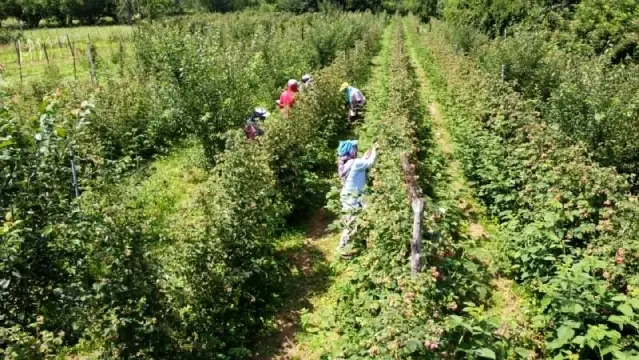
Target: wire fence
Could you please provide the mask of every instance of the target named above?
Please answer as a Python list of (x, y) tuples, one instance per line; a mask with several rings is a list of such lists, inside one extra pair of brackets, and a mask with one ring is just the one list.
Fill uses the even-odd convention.
[(92, 39), (90, 33), (80, 39), (76, 34), (75, 38), (67, 34), (63, 36), (50, 36), (39, 38), (27, 38), (16, 41), (12, 44), (0, 46), (0, 81), (13, 85), (23, 84), (49, 76), (61, 79), (90, 79), (96, 83), (98, 76), (113, 71), (121, 71), (130, 52), (130, 34), (113, 34), (107, 37)]

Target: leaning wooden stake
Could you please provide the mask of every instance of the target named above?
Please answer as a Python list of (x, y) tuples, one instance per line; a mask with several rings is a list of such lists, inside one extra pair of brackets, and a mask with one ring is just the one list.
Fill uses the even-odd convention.
[(20, 44), (20, 40), (16, 40), (18, 41), (15, 41), (15, 47), (17, 55), (17, 60), (19, 71), (20, 79), (20, 83), (22, 86), (23, 82), (22, 65), (21, 47)]
[(45, 57), (47, 64), (48, 68), (50, 66), (50, 62), (47, 49), (47, 45), (45, 41), (42, 45), (42, 47)]
[(424, 198), (412, 198), (411, 202), (414, 218), (412, 231), (413, 231), (411, 242), (411, 272), (412, 276), (417, 276), (421, 269), (421, 239), (423, 220), (424, 207), (425, 203)]
[(67, 42), (67, 44), (70, 50), (72, 56), (73, 62), (73, 68), (74, 80), (77, 81), (77, 75), (76, 60), (74, 48), (73, 44), (70, 40), (68, 33), (66, 36)]
[(87, 52), (88, 58), (90, 65), (90, 75), (92, 84), (94, 87), (97, 83), (95, 64), (93, 57), (92, 50), (92, 46), (90, 37), (88, 34), (87, 48)]
[(122, 36), (120, 36), (119, 41), (119, 46), (120, 50), (119, 54), (120, 66), (120, 75), (122, 75), (124, 71), (124, 45), (123, 41)]
[(412, 231), (411, 248), (411, 270), (412, 276), (416, 276), (421, 270), (421, 248), (422, 236), (423, 216), (425, 204), (425, 200), (421, 195), (421, 191), (417, 185), (414, 166), (410, 162), (407, 155), (403, 154), (401, 157), (401, 161), (409, 197), (413, 211), (414, 218)]

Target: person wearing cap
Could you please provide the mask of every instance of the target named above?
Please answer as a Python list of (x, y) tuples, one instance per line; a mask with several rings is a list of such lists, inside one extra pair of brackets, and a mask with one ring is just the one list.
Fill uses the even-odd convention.
[(314, 81), (311, 76), (310, 74), (306, 74), (302, 76), (301, 81), (301, 87), (300, 91), (303, 91), (308, 89), (312, 89), (314, 86)]
[(337, 161), (338, 167), (338, 174), (340, 179), (343, 185), (346, 178), (346, 176), (348, 173), (346, 166), (345, 166), (348, 161), (356, 158), (357, 154), (357, 140), (348, 140), (344, 141), (340, 141), (337, 153), (338, 157)]
[(346, 98), (346, 103), (349, 109), (348, 119), (351, 124), (355, 119), (360, 111), (366, 103), (366, 99), (362, 92), (358, 89), (345, 82), (340, 86), (340, 92), (345, 92)]
[(292, 79), (287, 82), (287, 89), (281, 93), (278, 103), (278, 105), (281, 111), (283, 116), (288, 116), (290, 112), (290, 109), (294, 107), (295, 99), (295, 94), (298, 90), (298, 86), (299, 84), (297, 80)]
[(263, 121), (270, 116), (270, 113), (265, 109), (261, 107), (256, 107), (247, 120), (245, 126), (244, 130), (247, 137), (247, 139), (254, 139), (258, 136), (264, 135), (264, 131), (259, 126), (259, 120)]
[(343, 186), (340, 195), (340, 199), (342, 210), (345, 214), (343, 218), (344, 229), (340, 238), (339, 249), (345, 256), (350, 238), (356, 231), (354, 227), (355, 217), (353, 213), (363, 208), (362, 198), (367, 180), (367, 170), (373, 166), (377, 155), (377, 143), (361, 158), (357, 158), (357, 141), (350, 141), (348, 142), (341, 142), (337, 152), (340, 158), (348, 158), (340, 169), (340, 178), (343, 178)]

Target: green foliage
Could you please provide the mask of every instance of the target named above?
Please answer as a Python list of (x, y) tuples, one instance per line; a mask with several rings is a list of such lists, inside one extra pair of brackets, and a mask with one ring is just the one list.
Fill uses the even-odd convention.
[(546, 336), (545, 354), (559, 358), (585, 358), (611, 356), (618, 358), (636, 356), (638, 350), (634, 342), (635, 326), (632, 307), (623, 304), (635, 302), (637, 277), (635, 272), (638, 231), (636, 198), (628, 196), (629, 182), (614, 170), (595, 163), (584, 147), (577, 145), (555, 126), (544, 124), (534, 103), (523, 99), (507, 84), (477, 68), (471, 59), (459, 59), (438, 34), (443, 30), (437, 25), (433, 35), (423, 38), (429, 52), (423, 53), (424, 61), (445, 104), (466, 176), (472, 181), (479, 196), (501, 222), (501, 230), (507, 234), (504, 245), (510, 261), (509, 272), (540, 297), (540, 307), (536, 325)]
[[(331, 16), (291, 18), (292, 23), (304, 21), (332, 31), (326, 37), (324, 64), (314, 47), (305, 52), (289, 40), (280, 48), (258, 43), (246, 51), (241, 44), (252, 37), (254, 28), (263, 29), (257, 40), (267, 40), (266, 34), (291, 34), (284, 22), (269, 23), (264, 17), (230, 15), (219, 22), (239, 25), (211, 31), (209, 52), (199, 51), (193, 38), (190, 54), (165, 53), (159, 60), (145, 59), (144, 47), (138, 48), (140, 63), (147, 61), (155, 67), (146, 77), (116, 78), (89, 93), (78, 84), (78, 93), (94, 99), (76, 108), (72, 89), (61, 89), (41, 105), (37, 114), (23, 109), (18, 97), (0, 111), (0, 145), (2, 168), (0, 262), (0, 349), (7, 358), (42, 358), (61, 353), (59, 349), (85, 343), (105, 356), (121, 357), (242, 359), (250, 356), (249, 343), (277, 302), (282, 289), (280, 279), (288, 268), (275, 257), (275, 243), (293, 208), (314, 205), (327, 186), (324, 177), (333, 171), (333, 143), (344, 127), (343, 97), (337, 90), (345, 77), (364, 82), (385, 20), (379, 16), (338, 14)], [(266, 135), (249, 143), (235, 124), (206, 128), (220, 131), (210, 135), (225, 145), (216, 155), (216, 167), (194, 192), (193, 217), (176, 217), (189, 223), (175, 222), (165, 214), (173, 209), (157, 194), (157, 208), (148, 209), (149, 194), (112, 184), (121, 178), (120, 170), (162, 152), (212, 119), (244, 119), (257, 98), (272, 99), (289, 71), (302, 74), (310, 63), (323, 68), (313, 72), (317, 87), (299, 98), (294, 113), (286, 119), (274, 114), (265, 125)], [(186, 99), (177, 94), (181, 88), (193, 95), (203, 88), (213, 96), (232, 78), (216, 73), (211, 85), (201, 80), (221, 69), (235, 71), (225, 75), (242, 75), (227, 88), (234, 97), (213, 99), (215, 114), (200, 113), (202, 123), (183, 123)], [(203, 76), (187, 80), (193, 88), (172, 86), (184, 77), (173, 78), (171, 59), (179, 55), (184, 70)], [(236, 70), (236, 62), (253, 50), (250, 60), (260, 66)], [(267, 73), (266, 63), (277, 77), (260, 81), (258, 74)], [(72, 165), (76, 170), (80, 195), (76, 198)], [(220, 56), (211, 63), (199, 60), (204, 55)], [(338, 32), (323, 24), (335, 21)], [(209, 64), (220, 65), (212, 70), (204, 68)], [(241, 98), (255, 89), (255, 95)]]
[(214, 163), (216, 154), (224, 149), (224, 139), (219, 135), (228, 129), (241, 127), (253, 106), (260, 105), (270, 108), (287, 80), (327, 65), (342, 51), (352, 47), (357, 40), (362, 38), (373, 22), (373, 14), (342, 14), (335, 16), (328, 23), (323, 15), (306, 15), (298, 17), (284, 15), (278, 17), (259, 15), (248, 15), (238, 19), (234, 16), (214, 18), (214, 22), (207, 18), (186, 23), (181, 21), (167, 22), (146, 28), (135, 36), (140, 55), (141, 72), (152, 74), (165, 89), (164, 94), (171, 96), (160, 102), (171, 102), (181, 122), (190, 132), (199, 137), (210, 161)]
[[(446, 4), (444, 17), (450, 26), (447, 37), (460, 49), (475, 56), (482, 68), (494, 77), (502, 76), (514, 89), (528, 99), (539, 101), (538, 108), (547, 124), (556, 124), (576, 141), (583, 142), (601, 165), (615, 167), (623, 173), (636, 176), (639, 169), (635, 146), (639, 141), (629, 129), (634, 127), (637, 104), (637, 71), (636, 67), (639, 45), (639, 29), (636, 22), (639, 6), (636, 1), (609, 1), (587, 0), (566, 8), (562, 2), (540, 2), (515, 16), (511, 10), (501, 8), (498, 3), (484, 2), (451, 2)], [(496, 15), (510, 17), (506, 22), (494, 19)], [(483, 38), (484, 33), (495, 39), (490, 42)], [(509, 2), (510, 6), (517, 8), (517, 4)]]
[(593, 0), (584, 0), (575, 6), (574, 18), (568, 25), (569, 29), (574, 35), (592, 48), (596, 54), (610, 51), (614, 62), (622, 61), (627, 57), (639, 60), (639, 24), (636, 20), (639, 15), (639, 4), (635, 1), (629, 0), (615, 1)]
[[(336, 332), (341, 335), (331, 356), (358, 359), (381, 358), (387, 359), (442, 358), (456, 357), (477, 358), (497, 353), (506, 357), (512, 346), (511, 340), (495, 336), (496, 319), (486, 315), (479, 304), (486, 302), (489, 288), (482, 265), (463, 255), (457, 249), (463, 239), (460, 229), (460, 214), (454, 201), (434, 200), (442, 196), (447, 186), (441, 182), (441, 158), (433, 148), (430, 123), (426, 121), (419, 102), (418, 87), (408, 61), (401, 24), (397, 18), (385, 34), (383, 50), (378, 59), (377, 72), (366, 92), (370, 100), (360, 139), (361, 144), (379, 143), (379, 154), (371, 174), (370, 195), (366, 197), (367, 206), (358, 216), (358, 232), (351, 238), (361, 249), (361, 254), (349, 261), (344, 279), (339, 282), (335, 312), (315, 326), (316, 331)], [(427, 190), (427, 214), (435, 214), (424, 221), (422, 271), (416, 278), (411, 276), (409, 262), (411, 232), (413, 217), (400, 159), (405, 154), (415, 166), (419, 186)], [(438, 208), (445, 207), (445, 216)]]
[(487, 34), (493, 37), (501, 35), (508, 27), (522, 21), (527, 15), (527, 11), (531, 6), (530, 2), (526, 1), (492, 0), (488, 1), (478, 0), (467, 1), (461, 0), (445, 0), (444, 7), (443, 17), (445, 21), (456, 27), (463, 26), (469, 26)]

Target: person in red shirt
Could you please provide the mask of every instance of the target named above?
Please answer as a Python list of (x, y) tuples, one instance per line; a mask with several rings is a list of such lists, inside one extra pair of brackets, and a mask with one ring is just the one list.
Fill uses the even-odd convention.
[(283, 116), (286, 117), (290, 114), (290, 109), (294, 107), (295, 99), (295, 94), (298, 90), (298, 84), (297, 80), (292, 79), (287, 82), (287, 89), (281, 94), (278, 102), (277, 102)]

